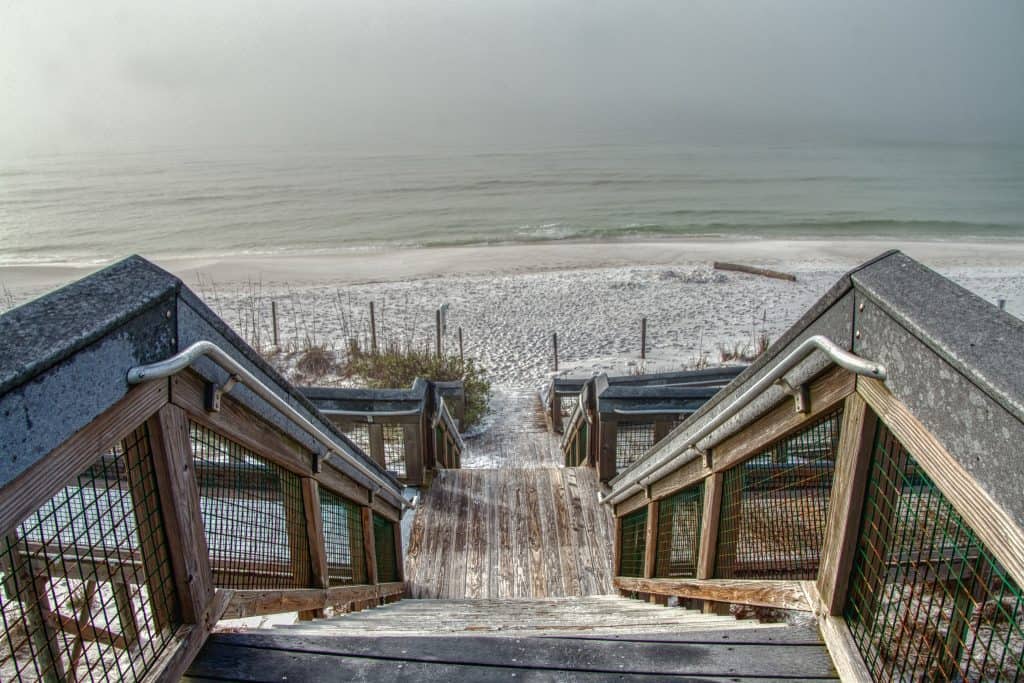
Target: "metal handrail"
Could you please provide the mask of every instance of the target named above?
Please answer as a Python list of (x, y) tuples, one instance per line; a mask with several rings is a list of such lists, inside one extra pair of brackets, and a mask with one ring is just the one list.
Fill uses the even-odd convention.
[(613, 414), (629, 416), (674, 414), (683, 413), (692, 413), (696, 411), (691, 408), (650, 409), (640, 409), (634, 410), (617, 408), (613, 410)]
[(362, 410), (328, 409), (318, 408), (319, 412), (325, 415), (344, 416), (357, 416), (364, 417), (368, 416), (375, 417), (394, 417), (414, 415), (421, 413), (419, 408), (400, 411), (384, 411)]
[[(252, 373), (212, 342), (204, 340), (194, 343), (182, 351), (162, 361), (134, 367), (127, 372), (127, 383), (134, 385), (171, 376), (189, 367), (202, 357), (207, 357), (237, 378), (238, 382), (243, 384), (290, 419), (327, 449), (328, 453), (333, 453), (354, 467), (379, 487), (395, 488), (395, 483), (369, 468), (355, 456), (339, 448), (335, 439), (329, 436), (276, 394)], [(402, 495), (398, 495), (403, 507), (411, 507)]]
[[(662, 470), (680, 467), (715, 445), (707, 438), (719, 427), (734, 416), (755, 398), (774, 384), (815, 350), (820, 350), (837, 365), (856, 374), (868, 376), (885, 381), (887, 374), (884, 365), (860, 357), (842, 348), (823, 335), (815, 335), (805, 340), (784, 358), (769, 372), (734, 399), (727, 407), (690, 436), (679, 447), (666, 451), (665, 455), (638, 462), (636, 471), (626, 470), (622, 475), (625, 479), (620, 488), (606, 496), (599, 496), (599, 501), (604, 504), (613, 504), (631, 495), (633, 488), (643, 489), (646, 485), (658, 478)], [(680, 455), (685, 457), (680, 463), (675, 460)]]

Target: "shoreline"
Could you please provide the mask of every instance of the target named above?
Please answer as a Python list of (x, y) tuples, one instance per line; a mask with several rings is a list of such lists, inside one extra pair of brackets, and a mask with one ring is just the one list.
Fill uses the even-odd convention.
[[(509, 275), (636, 266), (675, 266), (707, 264), (715, 260), (743, 261), (754, 265), (799, 271), (803, 267), (847, 269), (891, 249), (897, 249), (933, 268), (955, 267), (1024, 269), (1024, 238), (1018, 241), (1001, 242), (874, 239), (818, 240), (800, 239), (583, 241), (448, 247), (414, 247), (319, 254), (212, 257), (158, 257), (149, 259), (193, 286), (199, 278), (220, 283), (256, 281), (268, 283), (355, 285), (431, 279), (449, 276)], [(53, 289), (100, 269), (108, 264), (40, 264), (36, 265), (0, 265), (0, 285), (12, 292)]]

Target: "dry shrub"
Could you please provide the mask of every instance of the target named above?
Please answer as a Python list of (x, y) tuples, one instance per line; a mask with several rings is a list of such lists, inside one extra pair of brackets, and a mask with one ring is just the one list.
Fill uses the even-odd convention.
[(296, 362), (296, 371), (306, 380), (315, 380), (337, 371), (339, 366), (334, 352), (322, 346), (310, 346), (303, 351)]

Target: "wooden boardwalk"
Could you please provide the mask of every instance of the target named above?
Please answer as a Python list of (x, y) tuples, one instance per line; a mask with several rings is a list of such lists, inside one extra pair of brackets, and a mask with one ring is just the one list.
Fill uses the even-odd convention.
[(462, 457), (462, 468), (517, 468), (560, 467), (563, 463), (559, 437), (548, 432), (544, 409), (536, 392), (528, 389), (495, 388), (491, 401), (495, 421), (479, 435), (465, 437), (466, 450)]
[(596, 502), (601, 486), (594, 471), (587, 468), (571, 469), (537, 468), (529, 469), (441, 470), (417, 508), (406, 561), (406, 576), (410, 598), (534, 598), (607, 594), (613, 592), (611, 569), (613, 537), (612, 519), (608, 508)]

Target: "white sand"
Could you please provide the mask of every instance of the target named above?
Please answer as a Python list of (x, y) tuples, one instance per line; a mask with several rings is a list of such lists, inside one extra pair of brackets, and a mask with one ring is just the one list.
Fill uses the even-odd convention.
[[(649, 372), (691, 365), (702, 354), (717, 363), (719, 345), (747, 344), (763, 330), (774, 340), (846, 270), (890, 248), (899, 248), (992, 302), (1005, 297), (1009, 312), (1024, 316), (1024, 243), (920, 242), (896, 244), (879, 241), (678, 241), (660, 242), (602, 242), (351, 252), (339, 255), (219, 260), (159, 260), (159, 264), (178, 275), (249, 340), (256, 341), (251, 324), (255, 316), (261, 346), (270, 346), (270, 299), (278, 301), (282, 344), (297, 348), (308, 342), (343, 349), (346, 336), (368, 336), (368, 302), (376, 301), (381, 338), (421, 347), (433, 343), (435, 307), (450, 303), (448, 348), (457, 349), (456, 328), (463, 327), (467, 355), (479, 360), (499, 385), (513, 387), (539, 386), (552, 370), (551, 332), (559, 334), (560, 368), (582, 375), (601, 370), (628, 372), (639, 369), (640, 318), (648, 317)], [(0, 267), (0, 308), (29, 298), (96, 269), (92, 267)], [(797, 274), (797, 283), (711, 269), (715, 259), (760, 265)]]

